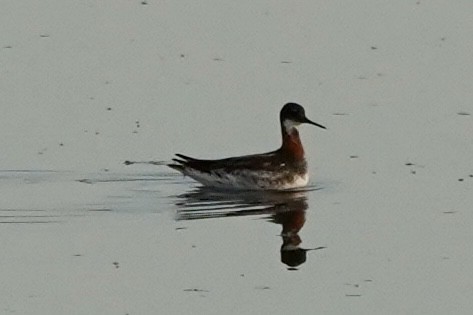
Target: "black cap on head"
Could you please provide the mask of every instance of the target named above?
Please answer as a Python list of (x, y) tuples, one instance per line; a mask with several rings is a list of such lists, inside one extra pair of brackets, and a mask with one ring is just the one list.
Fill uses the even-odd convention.
[(326, 129), (327, 128), (310, 120), (306, 117), (304, 108), (300, 105), (296, 103), (288, 103), (283, 106), (283, 107), (280, 112), (280, 119), (281, 123), (285, 121), (286, 120), (290, 120), (299, 123), (306, 123), (314, 125), (324, 129)]

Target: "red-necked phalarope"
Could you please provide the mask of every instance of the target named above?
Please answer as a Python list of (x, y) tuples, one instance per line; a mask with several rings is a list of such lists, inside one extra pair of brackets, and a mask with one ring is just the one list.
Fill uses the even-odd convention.
[(288, 103), (280, 110), (280, 121), (282, 133), (282, 146), (273, 152), (214, 160), (207, 160), (197, 159), (180, 154), (176, 154), (177, 158), (172, 160), (177, 163), (168, 164), (168, 166), (192, 178), (206, 186), (225, 189), (268, 190), (281, 190), (298, 188), (306, 186), (309, 180), (309, 176), (303, 147), (296, 126), (305, 123), (311, 124), (326, 129), (325, 127), (310, 120), (305, 115), (305, 110), (301, 105), (294, 103)]

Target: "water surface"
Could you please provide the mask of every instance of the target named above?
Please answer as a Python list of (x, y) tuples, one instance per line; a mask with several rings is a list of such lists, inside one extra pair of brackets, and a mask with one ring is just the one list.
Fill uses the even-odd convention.
[[(472, 27), (473, 2), (390, 1), (363, 0), (342, 5), (336, 1), (275, 2), (115, 1), (2, 1), (0, 5), (0, 72), (1, 107), (0, 124), (0, 267), (0, 313), (36, 314), (472, 314), (473, 240), (473, 144), (473, 98)], [(311, 190), (281, 194), (251, 193), (225, 193), (205, 190), (191, 180), (162, 166), (124, 165), (124, 160), (170, 160), (175, 152), (208, 159), (272, 151), (280, 145), (279, 109), (287, 102), (301, 103), (310, 119), (326, 126), (326, 130), (301, 125), (300, 132), (310, 167)]]

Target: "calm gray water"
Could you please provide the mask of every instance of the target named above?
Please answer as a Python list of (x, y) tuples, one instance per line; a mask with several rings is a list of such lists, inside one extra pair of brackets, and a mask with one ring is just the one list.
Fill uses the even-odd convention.
[[(392, 176), (388, 182), (378, 174), (367, 174), (362, 188), (335, 181), (322, 181), (302, 191), (273, 193), (251, 192), (226, 192), (204, 189), (190, 180), (161, 167), (147, 172), (127, 168), (121, 173), (106, 172), (88, 173), (49, 171), (1, 171), (0, 185), (10, 191), (1, 208), (1, 232), (7, 256), (2, 259), (9, 268), (4, 269), (5, 290), (18, 280), (15, 276), (27, 269), (35, 275), (23, 280), (23, 287), (10, 302), (14, 309), (27, 311), (29, 307), (42, 307), (46, 310), (64, 310), (64, 303), (90, 303), (90, 310), (108, 310), (131, 309), (148, 311), (165, 302), (167, 311), (177, 313), (197, 308), (203, 313), (218, 313), (234, 304), (234, 313), (271, 312), (281, 313), (294, 309), (303, 313), (315, 310), (338, 313), (370, 311), (377, 312), (388, 306), (390, 312), (403, 312), (407, 310), (435, 312), (453, 308), (450, 300), (469, 304), (466, 275), (470, 272), (466, 262), (472, 258), (463, 239), (469, 229), (465, 219), (469, 215), (461, 208), (442, 208), (432, 195), (428, 200), (406, 188), (395, 188)], [(114, 289), (98, 293), (101, 301), (96, 301), (87, 294), (71, 300), (71, 294), (82, 292), (84, 286), (93, 286), (93, 292), (103, 285), (113, 285)], [(417, 176), (407, 170), (402, 177), (408, 180)], [(54, 293), (62, 296), (60, 301), (50, 304)], [(151, 295), (155, 299), (153, 303), (138, 302)], [(6, 202), (16, 195), (18, 199), (8, 207)], [(135, 290), (125, 284), (132, 277)], [(38, 282), (47, 289), (47, 293), (36, 287)], [(114, 300), (109, 307), (101, 298)], [(148, 289), (146, 294), (139, 293), (142, 285)], [(14, 263), (20, 256), (25, 260), (20, 264)], [(101, 271), (94, 277), (90, 278), (96, 268)], [(292, 298), (283, 302), (289, 291)], [(379, 198), (389, 188), (391, 193)], [(26, 299), (26, 307), (18, 303)], [(457, 185), (472, 185), (459, 181)], [(81, 279), (70, 282), (69, 277)]]

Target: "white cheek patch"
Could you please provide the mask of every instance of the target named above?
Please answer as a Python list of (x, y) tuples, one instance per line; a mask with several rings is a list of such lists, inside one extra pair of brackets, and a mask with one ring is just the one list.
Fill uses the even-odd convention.
[(292, 129), (300, 125), (302, 123), (298, 122), (288, 119), (287, 119), (283, 121), (283, 125), (286, 131), (288, 132)]

